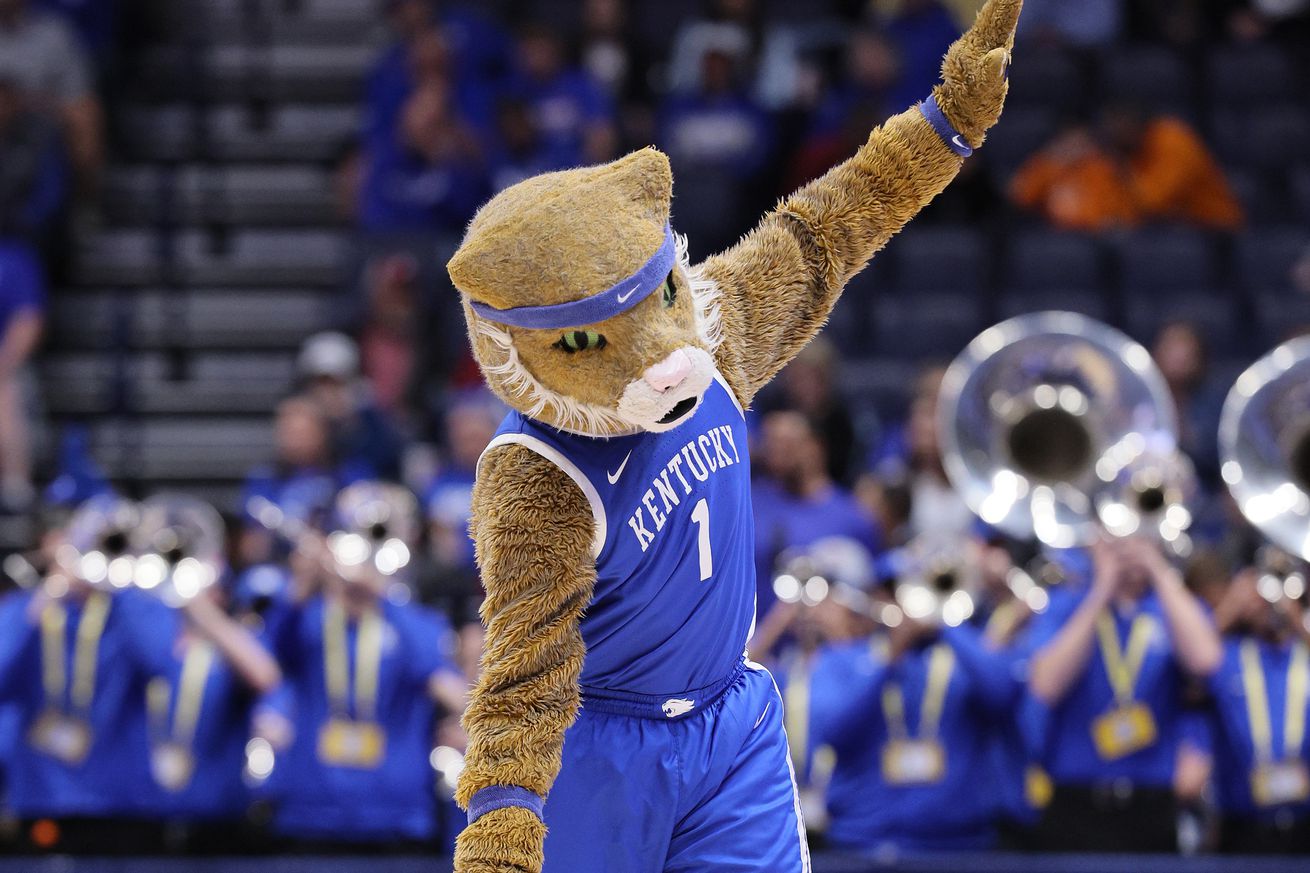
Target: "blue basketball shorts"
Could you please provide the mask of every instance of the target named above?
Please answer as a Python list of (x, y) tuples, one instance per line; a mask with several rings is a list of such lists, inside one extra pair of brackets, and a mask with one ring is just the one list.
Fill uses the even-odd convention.
[(782, 702), (771, 675), (762, 667), (749, 665), (713, 700), (698, 706), (694, 694), (654, 703), (645, 716), (633, 715), (634, 705), (611, 707), (584, 694), (583, 710), (565, 736), (562, 770), (545, 803), (546, 840), (544, 873), (672, 873), (712, 870), (724, 873), (809, 873), (810, 865), (782, 719)]

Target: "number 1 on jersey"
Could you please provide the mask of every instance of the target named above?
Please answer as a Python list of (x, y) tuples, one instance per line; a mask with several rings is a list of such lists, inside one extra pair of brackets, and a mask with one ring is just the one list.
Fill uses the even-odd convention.
[(695, 506), (691, 517), (698, 527), (698, 539), (700, 582), (709, 579), (713, 571), (713, 562), (709, 530), (709, 512), (706, 498), (701, 498)]

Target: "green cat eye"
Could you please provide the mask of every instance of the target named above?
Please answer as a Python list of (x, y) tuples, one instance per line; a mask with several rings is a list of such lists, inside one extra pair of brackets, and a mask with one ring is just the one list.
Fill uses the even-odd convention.
[(559, 341), (554, 346), (568, 353), (602, 349), (608, 344), (604, 335), (594, 331), (572, 331), (564, 334)]
[(673, 275), (671, 271), (664, 284), (663, 291), (663, 304), (665, 308), (671, 308), (674, 304), (676, 300), (677, 291), (673, 281)]

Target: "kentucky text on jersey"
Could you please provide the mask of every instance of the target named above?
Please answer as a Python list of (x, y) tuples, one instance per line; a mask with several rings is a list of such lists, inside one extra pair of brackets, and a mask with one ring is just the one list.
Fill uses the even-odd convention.
[[(642, 496), (641, 503), (628, 520), (628, 525), (644, 553), (664, 527), (669, 513), (680, 504), (681, 498), (692, 494), (693, 486), (688, 474), (696, 481), (703, 482), (723, 468), (739, 463), (740, 459), (731, 428), (727, 426), (717, 426), (689, 441), (672, 457)], [(662, 508), (656, 502), (657, 494)]]

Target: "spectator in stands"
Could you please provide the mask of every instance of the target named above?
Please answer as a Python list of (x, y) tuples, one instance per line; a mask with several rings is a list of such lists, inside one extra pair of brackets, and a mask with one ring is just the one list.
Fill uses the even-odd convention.
[(102, 108), (94, 92), (85, 52), (62, 18), (29, 8), (28, 0), (0, 0), (0, 79), (17, 82), (32, 107), (63, 125), (72, 162), (85, 187), (93, 186), (98, 176), (103, 162)]
[(452, 102), (452, 93), (447, 83), (432, 78), (411, 94), (403, 106), (395, 141), (374, 139), (366, 155), (358, 218), (361, 229), (374, 233), (430, 231), (458, 235), (490, 191), (475, 134), (458, 116)]
[(583, 66), (594, 80), (602, 86), (613, 100), (624, 102), (650, 99), (650, 89), (647, 73), (650, 61), (641, 50), (641, 44), (629, 34), (628, 4), (623, 0), (584, 0), (582, 14), (581, 57)]
[(765, 415), (760, 426), (760, 473), (753, 484), (753, 502), (756, 534), (757, 612), (763, 616), (775, 600), (771, 582), (779, 555), (789, 549), (806, 545), (827, 536), (843, 536), (854, 539), (875, 555), (880, 547), (880, 536), (870, 515), (847, 491), (833, 482), (828, 473), (827, 448), (817, 424), (799, 412), (779, 411)]
[(820, 335), (804, 348), (780, 375), (779, 397), (763, 406), (766, 412), (776, 407), (799, 411), (818, 427), (827, 448), (829, 477), (844, 487), (850, 484), (856, 447), (855, 427), (849, 409), (836, 383), (841, 362), (837, 348), (827, 337)]
[(809, 728), (814, 746), (830, 746), (835, 754), (827, 798), (828, 824), (827, 841), (832, 847), (867, 852), (932, 852), (988, 849), (997, 843), (998, 789), (991, 755), (994, 719), (1014, 708), (1022, 689), (1009, 659), (989, 647), (979, 630), (966, 625), (952, 627), (906, 619), (888, 630), (824, 651), (814, 669)]
[(1024, 162), (1010, 182), (1009, 197), (1016, 206), (1039, 214), (1058, 229), (1076, 231), (1101, 231), (1134, 224), (1137, 219), (1136, 207), (1115, 163), (1107, 152), (1098, 145), (1091, 131), (1080, 123), (1068, 126), (1037, 153)]
[(1165, 379), (1178, 412), (1179, 428), (1179, 445), (1193, 462), (1206, 485), (1218, 487), (1219, 466), (1217, 438), (1220, 415), (1227, 386), (1216, 386), (1209, 380), (1207, 347), (1196, 325), (1183, 321), (1166, 323), (1157, 335), (1152, 351), (1153, 358)]
[(769, 159), (772, 144), (771, 127), (767, 116), (740, 87), (738, 75), (739, 56), (721, 45), (706, 49), (702, 57), (702, 72), (699, 89), (694, 92), (671, 94), (661, 107), (658, 139), (674, 167), (709, 171), (729, 175), (745, 184), (757, 176)]
[(879, 19), (888, 37), (896, 47), (901, 67), (901, 78), (896, 111), (928, 97), (940, 77), (942, 59), (950, 45), (960, 36), (961, 29), (950, 13), (939, 0), (900, 0), (899, 9), (891, 10)]
[(1099, 49), (1113, 44), (1120, 34), (1123, 24), (1125, 2), (1121, 0), (1086, 0), (1076, 3), (1068, 3), (1063, 0), (1031, 0), (1026, 3), (1019, 27), (1019, 37), (1081, 49)]
[(1057, 227), (1070, 230), (1099, 231), (1149, 222), (1177, 222), (1214, 230), (1236, 231), (1245, 219), (1220, 166), (1194, 131), (1183, 121), (1170, 117), (1148, 118), (1140, 109), (1125, 103), (1104, 108), (1095, 133), (1077, 125), (1066, 128), (1053, 142), (1023, 164), (1010, 184), (1010, 197), (1019, 207), (1038, 212)]
[(925, 541), (948, 544), (962, 542), (974, 527), (974, 516), (947, 479), (942, 461), (936, 417), (939, 391), (945, 369), (931, 366), (919, 376), (914, 387), (907, 420), (904, 424), (889, 431), (882, 443), (874, 448), (871, 454), (870, 470), (860, 488), (867, 506), (885, 506), (881, 491), (904, 487), (909, 493), (909, 517), (904, 539), (923, 537)]
[(281, 614), (270, 620), (270, 636), (289, 683), (281, 708), (292, 729), (279, 731), (290, 743), (277, 757), (274, 832), (304, 848), (389, 849), (422, 847), (434, 838), (436, 807), (433, 771), (429, 763), (437, 706), (454, 713), (462, 712), (468, 683), (451, 666), (452, 643), (449, 627), (439, 615), (417, 606), (398, 604), (382, 595), (392, 579), (377, 572), (371, 558), (362, 565), (345, 565), (332, 558), (323, 540), (310, 547), (314, 559), (299, 566), (293, 599)]
[[(366, 267), (367, 310), (359, 334), (359, 350), (360, 368), (377, 412), (394, 423), (412, 420), (412, 400), (416, 390), (421, 352), (417, 346), (422, 314), (419, 310), (418, 267), (413, 256), (407, 252), (395, 252), (376, 259)], [(344, 378), (351, 379), (354, 375), (347, 372)]]
[(604, 90), (585, 70), (568, 65), (562, 36), (555, 30), (543, 24), (532, 24), (522, 29), (518, 36), (514, 71), (507, 83), (503, 97), (528, 105), (541, 145), (559, 164), (554, 169), (607, 161), (616, 154), (617, 143), (613, 107)]
[(1038, 829), (1038, 844), (1049, 851), (1095, 851), (1109, 845), (1123, 851), (1172, 852), (1176, 842), (1173, 779), (1177, 755), (1182, 682), (1185, 676), (1206, 677), (1217, 668), (1223, 652), (1209, 617), (1155, 543), (1142, 539), (1097, 542), (1092, 548), (1092, 580), (1087, 587), (1067, 584), (1053, 591), (1050, 610), (1034, 619), (1028, 690), (1042, 712), (1042, 762), (1054, 782), (1054, 795)]
[[(319, 407), (327, 417), (331, 444), (331, 454), (348, 474), (349, 479), (380, 477), (399, 480), (403, 448), (403, 441), (395, 423), (378, 404), (372, 384), (360, 378), (359, 348), (353, 340), (341, 333), (325, 332), (309, 337), (302, 346), (297, 362), (297, 377), (305, 396)], [(365, 327), (365, 335), (372, 337), (370, 327), (378, 327), (376, 320), (379, 316), (376, 301), (371, 320)], [(380, 367), (376, 342), (369, 349), (375, 356), (372, 363)]]
[(1234, 579), (1214, 614), (1220, 631), (1224, 636), (1222, 661), (1209, 679), (1212, 707), (1201, 728), (1191, 737), (1212, 759), (1217, 805), (1221, 814), (1219, 850), (1231, 854), (1310, 854), (1310, 756), (1304, 727), (1310, 711), (1310, 659), (1303, 604), (1286, 596), (1271, 604), (1259, 591), (1260, 572), (1249, 568)]
[(277, 408), (275, 426), (275, 461), (271, 464), (258, 467), (247, 476), (238, 508), (247, 523), (240, 537), (240, 564), (245, 566), (267, 562), (274, 557), (277, 544), (276, 533), (265, 528), (258, 520), (266, 514), (263, 510), (270, 503), (295, 524), (313, 524), (320, 523), (340, 487), (368, 475), (363, 471), (340, 465), (333, 454), (329, 417), (321, 406), (305, 396), (293, 396), (282, 401)]
[(1218, 162), (1195, 131), (1181, 119), (1166, 116), (1150, 117), (1142, 107), (1130, 102), (1107, 105), (1102, 111), (1100, 121), (1101, 136), (1119, 166), (1125, 171), (1129, 191), (1141, 221), (1182, 221), (1206, 229), (1233, 231), (1243, 226), (1244, 215)]
[[(364, 127), (367, 141), (391, 138), (404, 105), (417, 84), (436, 72), (453, 83), (456, 92), (468, 87), (470, 93), (483, 94), (505, 71), (509, 56), (509, 39), (501, 28), (466, 4), (449, 5), (431, 0), (384, 0), (393, 39), (374, 62), (367, 76), (365, 99), (367, 116)], [(465, 110), (468, 102), (457, 100)]]
[(9, 512), (28, 508), (35, 495), (32, 480), (26, 365), (38, 345), (44, 327), (45, 291), (42, 270), (32, 250), (22, 243), (11, 243), (0, 239), (0, 505)]
[(11, 243), (20, 242), (40, 247), (49, 236), (54, 222), (66, 199), (67, 185), (62, 149), (55, 129), (39, 114), (30, 110), (16, 80), (0, 77), (0, 240)]
[[(828, 137), (844, 132), (848, 120), (854, 114), (862, 118), (873, 117), (881, 121), (893, 113), (925, 98), (912, 92), (902, 71), (901, 61), (894, 43), (880, 30), (866, 25), (854, 31), (846, 48), (844, 75), (833, 85), (815, 111), (811, 124), (811, 137)], [(843, 160), (852, 149), (840, 155)], [(834, 160), (826, 165), (831, 166), (838, 161)]]
[[(433, 594), (443, 598), (466, 601), (478, 599), (480, 592), (474, 550), (469, 527), (473, 484), (478, 460), (505, 416), (505, 407), (484, 391), (475, 391), (457, 399), (450, 407), (445, 417), (447, 461), (426, 488), (423, 499), (428, 523), (429, 549), (433, 560), (437, 589)], [(452, 614), (472, 615), (466, 602), (453, 604)]]

